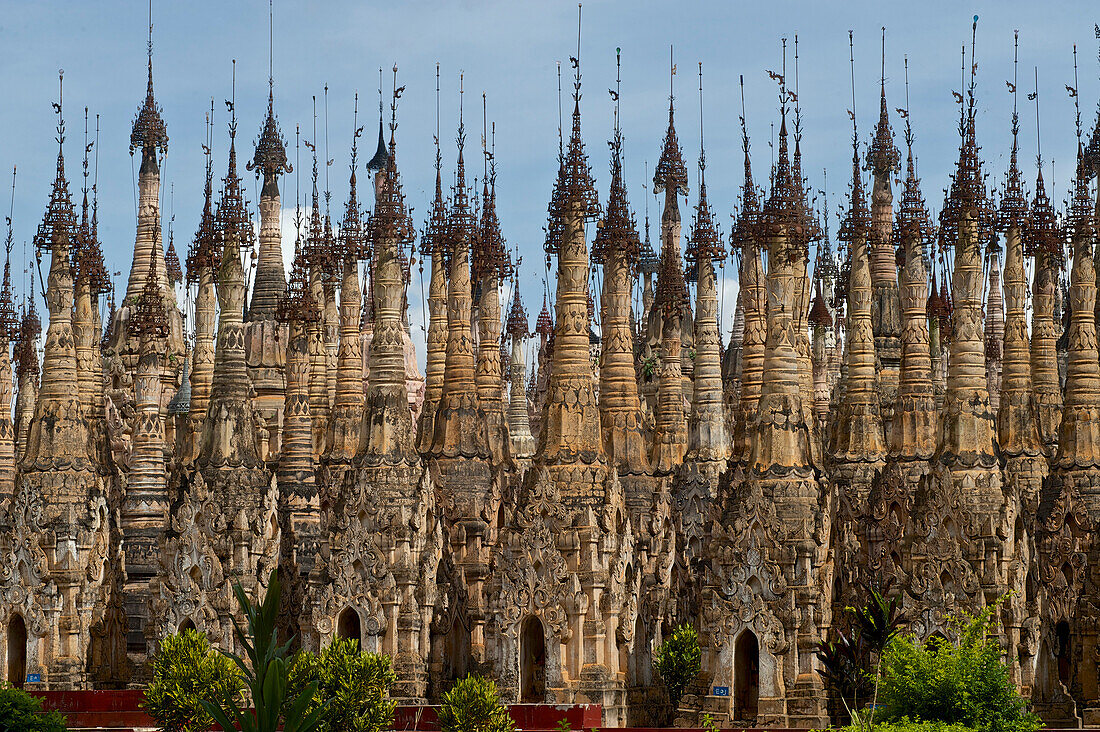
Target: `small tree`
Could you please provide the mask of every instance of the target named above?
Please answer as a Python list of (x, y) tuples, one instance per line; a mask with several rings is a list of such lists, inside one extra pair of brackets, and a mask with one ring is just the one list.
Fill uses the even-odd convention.
[(674, 628), (670, 636), (665, 639), (657, 651), (654, 663), (654, 668), (666, 687), (673, 712), (677, 709), (684, 692), (700, 671), (701, 655), (697, 632), (692, 626), (685, 623)]
[(508, 710), (500, 700), (496, 684), (490, 679), (475, 675), (469, 675), (455, 683), (451, 690), (444, 694), (438, 717), (440, 732), (515, 732), (515, 725), (509, 714)]
[(0, 730), (8, 730), (24, 732), (67, 732), (65, 717), (55, 710), (43, 712), (40, 699), (22, 690), (0, 685)]
[[(846, 607), (845, 611), (853, 630), (850, 635), (838, 630), (834, 640), (821, 645), (816, 652), (822, 666), (822, 677), (829, 683), (840, 698), (854, 725), (859, 729), (872, 729), (874, 711), (877, 707), (883, 657), (886, 648), (898, 635), (904, 621), (897, 597), (888, 598), (874, 587), (867, 587), (869, 601), (861, 608)], [(871, 695), (871, 713), (861, 716), (859, 699)]]
[(153, 679), (146, 692), (142, 707), (156, 720), (159, 729), (165, 732), (197, 732), (208, 729), (214, 720), (202, 705), (203, 701), (214, 703), (226, 698), (239, 700), (244, 686), (240, 671), (230, 659), (212, 649), (205, 635), (189, 628), (178, 634), (167, 636), (161, 641), (158, 653), (153, 661)]
[(241, 669), (250, 692), (252, 709), (243, 708), (239, 699), (224, 695), (218, 703), (202, 702), (204, 708), (224, 730), (238, 729), (242, 732), (277, 732), (281, 726), (283, 732), (314, 732), (319, 728), (321, 717), (327, 706), (327, 700), (318, 705), (312, 704), (317, 692), (316, 683), (310, 682), (294, 697), (289, 697), (287, 687), (289, 667), (286, 658), (291, 640), (281, 646), (277, 645), (277, 619), (281, 589), (276, 570), (272, 570), (263, 603), (253, 605), (239, 584), (234, 586), (234, 593), (248, 621), (247, 633), (234, 621), (234, 630), (238, 641), (246, 651), (247, 661), (234, 654), (226, 654)]
[(297, 653), (290, 667), (287, 699), (294, 699), (310, 684), (316, 684), (316, 693), (309, 709), (320, 706), (325, 698), (331, 700), (321, 717), (320, 732), (378, 732), (392, 728), (394, 716), (395, 702), (389, 698), (389, 691), (396, 679), (389, 657), (385, 655), (359, 652), (357, 640), (337, 638), (318, 655), (304, 651)]
[(882, 686), (885, 720), (909, 719), (963, 725), (983, 732), (1034, 732), (1042, 726), (1039, 718), (1027, 710), (1027, 703), (1013, 684), (999, 641), (990, 634), (997, 605), (991, 605), (975, 616), (964, 614), (952, 621), (953, 641), (935, 640), (922, 646), (913, 636), (895, 638), (886, 650)]

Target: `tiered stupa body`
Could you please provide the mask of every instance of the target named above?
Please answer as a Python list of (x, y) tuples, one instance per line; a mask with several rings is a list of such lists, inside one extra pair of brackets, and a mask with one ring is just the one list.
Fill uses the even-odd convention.
[(255, 154), (246, 167), (263, 179), (258, 208), (260, 213), (259, 244), (253, 288), (246, 312), (245, 349), (249, 375), (256, 393), (256, 407), (269, 434), (269, 451), (273, 455), (278, 453), (286, 387), (285, 364), (288, 336), (287, 327), (276, 318), (277, 306), (287, 287), (282, 250), (280, 174), (292, 172), (274, 110), (273, 83), (269, 81), (268, 108), (263, 127), (257, 140)]

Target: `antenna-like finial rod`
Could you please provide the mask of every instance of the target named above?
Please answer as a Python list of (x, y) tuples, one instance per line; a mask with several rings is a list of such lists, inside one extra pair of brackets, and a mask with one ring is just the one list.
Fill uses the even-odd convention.
[(886, 27), (882, 25), (881, 32), (881, 62), (880, 83), (882, 88), (884, 89), (885, 79), (885, 39)]
[(617, 47), (616, 50), (616, 91), (614, 97), (615, 104), (614, 113), (614, 128), (616, 133), (619, 133), (620, 118), (619, 120), (620, 106), (621, 80), (621, 48)]
[(1074, 101), (1075, 111), (1076, 133), (1079, 147), (1080, 146), (1082, 134), (1081, 118), (1079, 101), (1078, 86), (1077, 43), (1073, 43), (1073, 50), (1074, 85), (1071, 91), (1071, 95)]
[(153, 27), (152, 16), (152, 0), (149, 0), (148, 7), (148, 39), (147, 43), (148, 65), (149, 72), (151, 76), (153, 43), (152, 38)]
[(557, 64), (558, 90), (558, 101), (559, 123), (558, 129), (559, 135), (559, 158), (563, 153), (563, 124), (561, 80), (561, 65), (559, 60)]
[(393, 97), (391, 103), (391, 123), (390, 127), (391, 133), (391, 140), (395, 132), (397, 126), (396, 117), (396, 113), (397, 101), (403, 91), (403, 87), (399, 88), (397, 84), (398, 65), (395, 63), (392, 68), (393, 78)]
[(577, 52), (575, 68), (575, 101), (579, 101), (580, 73), (581, 41), (581, 20), (582, 4), (578, 2), (578, 21), (577, 44)]
[(1035, 65), (1034, 70), (1034, 92), (1028, 96), (1035, 102), (1035, 108), (1037, 148), (1037, 167), (1041, 170), (1042, 162), (1041, 149), (1040, 117), (1037, 69)]
[(851, 113), (854, 135), (857, 131), (856, 114), (856, 101), (854, 71), (854, 34), (853, 30), (849, 30), (850, 64), (851, 87), (852, 105)]
[(236, 60), (232, 58), (231, 85), (231, 98), (229, 106), (231, 114), (231, 138), (235, 133), (235, 122), (236, 118), (235, 113), (235, 70)]
[(698, 61), (699, 93), (699, 100), (700, 118), (699, 122), (700, 130), (700, 168), (705, 167), (704, 157), (703, 130), (703, 99), (702, 62)]
[(908, 152), (911, 156), (912, 151), (913, 137), (910, 119), (911, 112), (909, 100), (908, 60), (907, 55), (903, 57), (905, 92), (905, 102), (906, 106), (905, 113), (905, 136)]

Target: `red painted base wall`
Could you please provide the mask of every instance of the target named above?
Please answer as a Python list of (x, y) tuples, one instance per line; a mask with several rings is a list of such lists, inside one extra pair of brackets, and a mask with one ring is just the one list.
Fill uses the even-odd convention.
[[(145, 694), (142, 690), (123, 690), (119, 691), (31, 691), (33, 695), (41, 698), (45, 709), (58, 711), (67, 716), (69, 728), (92, 727), (130, 728), (155, 727), (155, 722), (140, 708)], [(571, 730), (591, 730), (601, 727), (602, 711), (600, 705), (570, 705), (520, 704), (510, 706), (509, 711), (518, 729), (542, 732), (558, 729), (562, 718), (567, 721)], [(436, 732), (439, 730), (436, 706), (398, 706), (395, 711), (394, 729), (400, 732)]]

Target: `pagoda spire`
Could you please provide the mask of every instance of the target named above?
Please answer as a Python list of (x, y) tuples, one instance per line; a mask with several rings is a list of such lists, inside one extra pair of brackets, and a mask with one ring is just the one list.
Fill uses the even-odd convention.
[(698, 284), (694, 322), (694, 345), (696, 352), (694, 367), (694, 384), (688, 428), (688, 456), (695, 461), (714, 461), (723, 463), (729, 455), (729, 440), (722, 388), (721, 354), (722, 344), (719, 330), (717, 281), (714, 263), (724, 261), (726, 254), (722, 238), (715, 224), (713, 212), (707, 198), (705, 149), (703, 143), (702, 66), (699, 62), (700, 128), (699, 180), (698, 197), (685, 256), (688, 268), (696, 273)]
[[(794, 294), (793, 311), (795, 315), (794, 343), (798, 356), (799, 381), (801, 394), (814, 394), (814, 365), (807, 321), (811, 307), (812, 289), (808, 268), (810, 244), (822, 239), (822, 232), (811, 203), (807, 180), (803, 173), (802, 166), (801, 140), (803, 135), (802, 123), (803, 119), (799, 100), (798, 73), (798, 34), (794, 35), (794, 63), (795, 85), (793, 100), (793, 134), (794, 148), (791, 160), (791, 180), (795, 192), (793, 225), (789, 227), (789, 245), (795, 254), (792, 262)], [(801, 400), (804, 422), (808, 425), (811, 435), (811, 458), (815, 465), (820, 465), (822, 444), (818, 429), (818, 421), (814, 414), (815, 399), (806, 398)]]
[(925, 266), (925, 249), (931, 244), (934, 234), (917, 175), (913, 152), (913, 134), (911, 126), (911, 110), (904, 111), (907, 157), (905, 182), (894, 229), (894, 240), (904, 253), (904, 264), (901, 270), (899, 288), (902, 322), (901, 357), (898, 393), (889, 438), (890, 455), (908, 459), (927, 459), (934, 453), (936, 442), (936, 412), (935, 397), (931, 376), (931, 363), (926, 305), (928, 294), (928, 276)]
[[(27, 446), (19, 466), (21, 473), (48, 473), (59, 468), (94, 471), (92, 456), (88, 451), (89, 444), (87, 427), (80, 405), (76, 356), (72, 326), (73, 289), (71, 251), (77, 231), (77, 224), (65, 172), (63, 150), (65, 130), (59, 95), (57, 138), (59, 145), (55, 178), (46, 212), (34, 238), (37, 253), (50, 253), (51, 261), (45, 298), (49, 311), (49, 322), (43, 350), (42, 382), (29, 432)], [(78, 497), (58, 495), (56, 499), (61, 501)]]
[(15, 407), (15, 454), (16, 464), (22, 461), (26, 451), (31, 422), (35, 410), (39, 385), (38, 342), (42, 329), (35, 302), (34, 281), (32, 277), (30, 284), (29, 295), (25, 297), (21, 310), (18, 332), (15, 338), (13, 358), (18, 389)]
[(984, 341), (981, 324), (982, 297), (981, 254), (982, 242), (988, 235), (990, 215), (975, 130), (976, 111), (974, 71), (976, 66), (972, 56), (971, 76), (960, 124), (961, 140), (958, 160), (947, 201), (941, 215), (944, 242), (955, 249), (952, 277), (952, 337), (949, 348), (947, 386), (945, 394), (938, 451), (941, 460), (961, 470), (992, 465), (994, 461), (993, 415), (990, 410), (985, 368)]
[[(460, 118), (457, 139), (457, 167), (447, 234), (450, 271), (448, 281), (447, 316), (448, 326), (444, 378), (434, 426), (434, 434), (430, 454), (435, 458), (460, 456), (486, 461), (491, 458), (484, 415), (477, 392), (470, 320), (472, 301), (472, 288), (470, 276), (470, 250), (477, 233), (477, 223), (469, 207), (464, 157), (464, 148), (466, 136), (460, 101)], [(460, 100), (464, 92), (460, 89)]]
[(804, 315), (798, 308), (797, 300), (795, 262), (807, 256), (800, 212), (801, 182), (794, 179), (789, 157), (787, 121), (788, 97), (784, 76), (780, 75), (780, 125), (777, 162), (773, 171), (773, 185), (763, 212), (763, 224), (769, 262), (766, 285), (768, 328), (764, 347), (763, 374), (756, 427), (750, 448), (750, 464), (754, 472), (764, 475), (773, 471), (805, 471), (812, 463), (812, 424), (806, 421), (807, 413), (802, 403), (797, 330), (806, 326), (798, 322)]
[(886, 430), (890, 431), (899, 378), (901, 351), (900, 337), (902, 324), (898, 287), (898, 273), (892, 229), (893, 221), (893, 194), (890, 181), (900, 170), (900, 159), (890, 124), (885, 88), (885, 27), (883, 27), (880, 84), (880, 108), (874, 136), (868, 150), (865, 169), (872, 173), (873, 181), (870, 204), (870, 228), (867, 242), (872, 281), (872, 304), (871, 313), (876, 355), (881, 367), (879, 374), (882, 417)]
[(653, 178), (654, 192), (666, 194), (661, 223), (661, 252), (655, 304), (659, 306), (661, 329), (661, 347), (655, 433), (652, 458), (654, 469), (660, 473), (668, 473), (681, 463), (687, 449), (688, 435), (683, 403), (683, 385), (681, 363), (682, 330), (681, 326), (683, 309), (688, 300), (680, 249), (681, 225), (678, 196), (688, 194), (688, 178), (674, 124), (674, 98), (672, 84), (676, 69), (670, 58), (669, 120), (662, 150)]
[(12, 201), (7, 218), (7, 235), (5, 241), (5, 259), (3, 283), (0, 287), (0, 507), (14, 494), (15, 487), (16, 463), (15, 434), (12, 418), (13, 377), (12, 368), (11, 343), (18, 337), (19, 319), (14, 306), (14, 295), (11, 274), (11, 251), (13, 247), (12, 219), (14, 214), (14, 199), (16, 170), (13, 166)]
[(340, 340), (337, 359), (336, 391), (328, 433), (325, 457), (331, 471), (337, 466), (350, 465), (358, 451), (363, 418), (364, 394), (362, 379), (363, 357), (359, 323), (361, 307), (361, 294), (359, 280), (359, 261), (367, 256), (369, 249), (368, 234), (364, 229), (361, 209), (357, 194), (358, 139), (364, 129), (357, 124), (358, 97), (356, 94), (349, 182), (349, 193), (337, 241), (337, 254), (342, 264), (342, 281), (339, 307), (340, 315)]
[(472, 257), (472, 273), (476, 283), (475, 290), (480, 293), (478, 304), (478, 332), (479, 346), (477, 352), (475, 377), (480, 403), (486, 418), (487, 438), (495, 466), (505, 459), (506, 430), (501, 379), (500, 349), (501, 345), (501, 307), (499, 289), (499, 282), (510, 275), (511, 265), (497, 215), (496, 202), (496, 162), (494, 152), (486, 148), (485, 119), (485, 94), (483, 93), (483, 124), (482, 145), (486, 168), (483, 178), (481, 221), (473, 246)]
[(148, 273), (149, 251), (156, 248), (161, 280), (158, 285), (167, 290), (166, 268), (163, 262), (163, 243), (153, 239), (160, 218), (159, 199), (161, 181), (157, 154), (163, 155), (167, 153), (168, 137), (161, 109), (154, 98), (153, 75), (152, 4), (150, 0), (147, 53), (147, 88), (144, 101), (134, 120), (130, 140), (130, 155), (140, 149), (142, 157), (138, 181), (138, 220), (132, 264), (126, 291), (126, 300), (140, 296)]
[(189, 248), (186, 264), (188, 285), (197, 286), (194, 308), (195, 337), (191, 357), (190, 381), (191, 393), (188, 424), (182, 456), (185, 463), (190, 464), (198, 454), (201, 436), (207, 415), (214, 372), (216, 315), (216, 291), (215, 280), (221, 257), (218, 246), (213, 197), (212, 134), (213, 101), (207, 119), (207, 142), (203, 147), (206, 159), (206, 170), (204, 190), (204, 203), (199, 226)]
[(133, 307), (130, 322), (131, 330), (140, 342), (134, 389), (136, 418), (133, 433), (126, 493), (122, 513), (122, 521), (127, 550), (127, 570), (138, 575), (153, 574), (156, 568), (148, 561), (158, 553), (156, 538), (163, 526), (168, 513), (167, 476), (165, 460), (165, 436), (162, 403), (161, 361), (168, 330), (167, 309), (156, 283), (156, 252), (150, 251), (149, 276), (141, 295)]
[[(584, 464), (603, 467), (606, 459), (601, 436), (600, 416), (594, 388), (589, 340), (588, 289), (589, 254), (585, 238), (585, 224), (600, 217), (600, 208), (581, 135), (580, 95), (580, 68), (579, 55), (571, 59), (575, 73), (571, 132), (564, 157), (564, 172), (558, 192), (563, 233), (559, 242), (548, 242), (547, 254), (557, 254), (557, 288), (555, 310), (556, 319), (544, 417), (536, 463), (548, 466), (560, 466)], [(562, 485), (567, 490), (574, 490), (576, 485)]]
[[(1074, 52), (1075, 81), (1074, 97), (1077, 108), (1077, 163), (1068, 218), (1073, 259), (1071, 268), (1068, 305), (1071, 309), (1068, 336), (1069, 347), (1066, 370), (1064, 407), (1058, 435), (1058, 448), (1052, 467), (1056, 469), (1071, 470), (1100, 465), (1100, 362), (1097, 350), (1097, 335), (1094, 311), (1097, 297), (1096, 274), (1093, 249), (1096, 230), (1090, 186), (1093, 171), (1088, 163), (1082, 141), (1079, 104), (1076, 92), (1076, 46)], [(1100, 502), (1094, 489), (1087, 489), (1081, 485), (1084, 501), (1093, 519), (1100, 514)]]
[[(278, 481), (282, 492), (293, 491), (299, 508), (307, 508), (316, 495), (316, 476), (313, 445), (313, 432), (309, 384), (311, 376), (310, 326), (320, 318), (319, 309), (310, 287), (310, 268), (309, 253), (302, 236), (300, 198), (296, 198), (295, 221), (295, 249), (287, 288), (278, 303), (276, 316), (280, 322), (288, 326), (289, 334), (286, 359), (286, 390), (281, 448), (278, 465)], [(296, 154), (299, 135), (296, 127)]]
[[(600, 380), (599, 401), (604, 445), (609, 461), (622, 474), (642, 474), (650, 468), (634, 362), (634, 347), (630, 324), (630, 298), (638, 265), (640, 245), (634, 217), (630, 209), (623, 177), (622, 144), (619, 116), (619, 82), (617, 73), (615, 97), (615, 124), (611, 147), (611, 181), (605, 216), (599, 223), (592, 249), (592, 260), (603, 266), (603, 291), (601, 301), (602, 350), (599, 374)], [(619, 69), (619, 54), (617, 50), (616, 61)]]
[(216, 348), (207, 419), (203, 427), (201, 447), (196, 462), (209, 484), (214, 485), (214, 476), (225, 471), (244, 471), (234, 477), (234, 483), (242, 486), (266, 480), (258, 436), (255, 426), (256, 418), (244, 350), (244, 310), (246, 290), (245, 274), (241, 259), (243, 252), (251, 252), (253, 245), (253, 230), (237, 169), (235, 138), (237, 126), (234, 101), (227, 103), (231, 116), (229, 125), (230, 143), (227, 172), (215, 217), (215, 224), (221, 255), (217, 274), (219, 315)]
[[(1031, 355), (1032, 400), (1039, 439), (1047, 457), (1054, 455), (1062, 415), (1063, 399), (1057, 364), (1058, 327), (1054, 319), (1054, 302), (1062, 261), (1062, 230), (1046, 192), (1042, 169), (1041, 147), (1036, 153), (1037, 175), (1030, 214), (1024, 235), (1024, 251), (1035, 260), (1032, 288)], [(1037, 134), (1039, 125), (1037, 80), (1035, 97)]]
[(535, 449), (535, 441), (531, 431), (526, 392), (526, 366), (524, 356), (524, 345), (529, 335), (527, 316), (520, 297), (518, 271), (521, 259), (517, 256), (512, 277), (513, 298), (506, 324), (506, 331), (511, 341), (511, 356), (509, 364), (511, 388), (507, 416), (508, 433), (510, 445), (510, 454), (513, 460), (528, 460), (533, 456)]
[(435, 414), (440, 401), (443, 389), (448, 337), (447, 310), (448, 214), (443, 196), (441, 171), (442, 167), (439, 132), (439, 67), (437, 63), (436, 116), (436, 133), (434, 139), (436, 149), (435, 166), (435, 194), (432, 206), (421, 237), (421, 257), (431, 256), (431, 266), (428, 299), (429, 321), (426, 339), (425, 397), (418, 425), (418, 450), (424, 454), (430, 449), (434, 434)]
[(293, 167), (288, 161), (285, 144), (274, 109), (272, 57), (273, 53), (273, 13), (271, 0), (269, 0), (269, 97), (265, 120), (256, 142), (254, 157), (246, 166), (248, 171), (255, 171), (258, 179), (262, 174), (263, 182), (259, 204), (260, 218), (259, 247), (254, 286), (247, 316), (247, 320), (273, 320), (278, 301), (287, 287), (282, 255), (281, 238), (279, 175), (293, 172)]
[(309, 389), (313, 435), (313, 448), (316, 456), (324, 454), (329, 415), (326, 339), (326, 300), (327, 294), (325, 281), (331, 268), (331, 253), (323, 219), (318, 181), (316, 96), (314, 96), (313, 140), (305, 143), (313, 154), (311, 209), (307, 236), (304, 247), (308, 264), (308, 281), (313, 300), (320, 310), (321, 318), (308, 321), (310, 361)]
[(847, 361), (846, 388), (833, 427), (830, 450), (835, 460), (851, 463), (875, 464), (883, 460), (886, 450), (877, 384), (871, 311), (872, 287), (868, 242), (870, 237), (871, 219), (867, 209), (858, 156), (858, 135), (854, 109), (852, 109), (853, 141), (852, 177), (849, 208), (838, 235), (847, 245), (850, 261), (847, 289)]
[(1017, 86), (1018, 34), (1016, 34), (1014, 49), (1013, 109), (1011, 126), (1013, 139), (1005, 185), (998, 216), (998, 223), (1005, 236), (1004, 284), (1005, 318), (1000, 402), (997, 416), (998, 440), (1001, 451), (1010, 458), (1020, 456), (1036, 456), (1039, 452), (1039, 440), (1032, 404), (1032, 386), (1029, 335), (1027, 321), (1027, 282), (1025, 273), (1023, 236), (1029, 224), (1028, 202), (1025, 197), (1018, 163), (1019, 141), (1019, 119), (1017, 109)]
[(99, 308), (100, 296), (110, 289), (110, 282), (97, 236), (96, 206), (89, 206), (89, 153), (97, 144), (88, 142), (88, 107), (84, 109), (84, 152), (82, 164), (83, 175), (81, 221), (74, 238), (74, 247), (71, 255), (75, 296), (73, 314), (73, 326), (79, 388), (84, 417), (88, 424), (93, 451), (97, 458), (107, 459), (106, 416)]
[(737, 221), (730, 238), (730, 248), (740, 251), (739, 300), (744, 320), (742, 343), (739, 399), (734, 421), (733, 454), (738, 461), (748, 461), (762, 382), (766, 329), (764, 269), (761, 254), (763, 223), (757, 190), (753, 179), (744, 105), (744, 79), (740, 78), (742, 107), (740, 119), (744, 160), (744, 179), (741, 191), (741, 204)]
[[(72, 319), (74, 299), (71, 258), (78, 227), (65, 173), (63, 150), (65, 138), (61, 84), (63, 76), (59, 74), (59, 99), (54, 105), (58, 118), (57, 133), (58, 151), (56, 171), (48, 206), (33, 241), (37, 255), (49, 254), (50, 262), (45, 298), (49, 313), (49, 324), (43, 348), (41, 388), (29, 426), (25, 450), (19, 462), (15, 502), (37, 507), (47, 535), (38, 539), (50, 554), (50, 561), (41, 563), (35, 571), (43, 576), (37, 581), (49, 583), (59, 601), (54, 614), (53, 638), (71, 659), (84, 659), (89, 652), (88, 620), (93, 610), (93, 597), (103, 597), (104, 567), (112, 526), (102, 468), (90, 442), (88, 424), (82, 413)], [(60, 663), (51, 666), (50, 683), (73, 688), (84, 680), (83, 668)], [(36, 543), (28, 551), (41, 551)]]
[(406, 206), (396, 161), (396, 145), (395, 138), (397, 101), (403, 89), (396, 86), (397, 66), (394, 71), (394, 90), (391, 105), (390, 137), (385, 167), (376, 186), (376, 207), (370, 222), (369, 236), (374, 258), (374, 273), (371, 296), (374, 304), (374, 334), (369, 353), (369, 371), (365, 409), (358, 456), (364, 465), (395, 464), (419, 465), (419, 459), (415, 446), (415, 428), (409, 408), (406, 388), (402, 321), (406, 280), (401, 253), (415, 240), (415, 231)]

